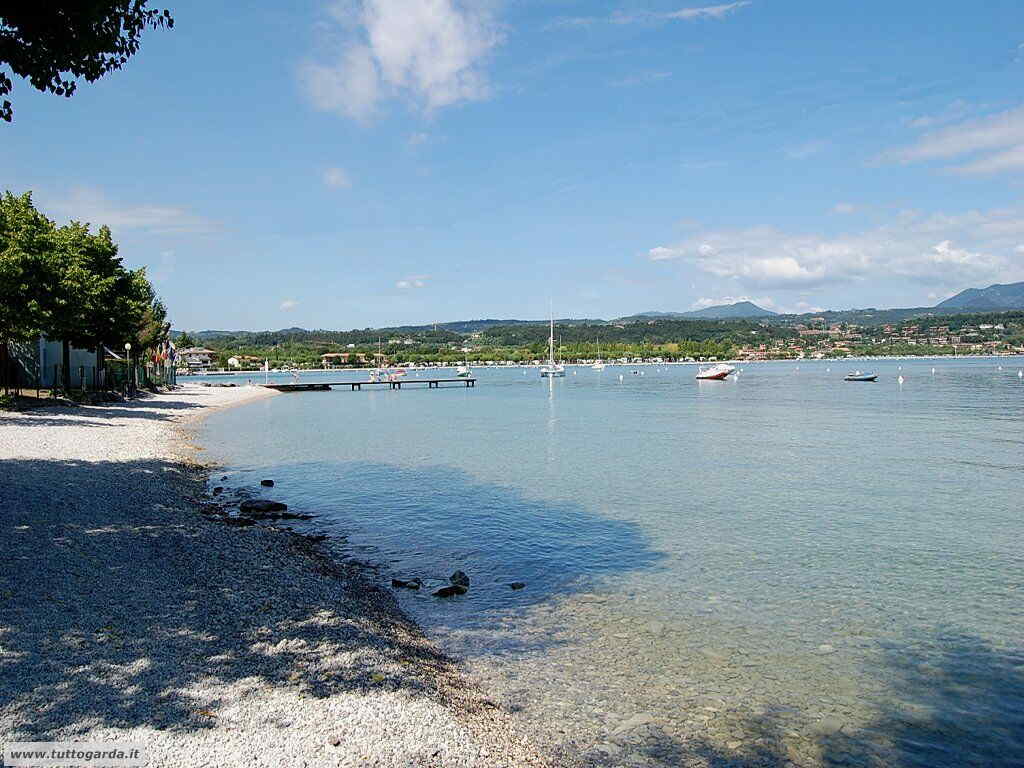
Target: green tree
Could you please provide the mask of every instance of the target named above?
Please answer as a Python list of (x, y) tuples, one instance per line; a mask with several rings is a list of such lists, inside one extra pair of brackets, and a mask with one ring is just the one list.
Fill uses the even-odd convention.
[(6, 350), (6, 342), (30, 340), (40, 333), (46, 321), (46, 313), (42, 302), (43, 276), (47, 267), (47, 256), (52, 251), (55, 224), (34, 208), (30, 192), (17, 197), (7, 191), (0, 199), (0, 342)]
[[(174, 23), (169, 11), (148, 9), (146, 0), (7, 0), (0, 8), (0, 66), (7, 66), (13, 74), (26, 79), (38, 90), (70, 98), (76, 91), (78, 77), (92, 83), (109, 72), (122, 68), (139, 49), (142, 33), (147, 28), (172, 28)], [(14, 82), (0, 70), (0, 98), (10, 95)], [(0, 117), (9, 123), (13, 118), (12, 103), (6, 99), (0, 103)]]

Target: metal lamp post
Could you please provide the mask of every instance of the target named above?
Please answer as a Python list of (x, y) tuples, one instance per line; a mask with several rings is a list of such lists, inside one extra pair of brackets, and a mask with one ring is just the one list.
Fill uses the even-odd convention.
[(131, 342), (126, 342), (124, 346), (126, 356), (127, 374), (126, 385), (129, 397), (133, 392), (134, 388), (133, 383), (134, 372), (131, 360)]

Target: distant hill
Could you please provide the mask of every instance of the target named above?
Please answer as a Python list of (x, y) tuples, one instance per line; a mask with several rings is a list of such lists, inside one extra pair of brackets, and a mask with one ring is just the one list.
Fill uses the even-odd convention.
[(1010, 284), (995, 284), (983, 289), (970, 288), (963, 291), (935, 306), (935, 311), (940, 313), (959, 312), (994, 311), (1018, 309), (1024, 309), (1024, 281)]
[(684, 319), (688, 318), (711, 319), (725, 319), (767, 317), (775, 316), (777, 313), (764, 309), (749, 301), (743, 301), (732, 304), (711, 306), (698, 310), (684, 312), (646, 312), (620, 319), (620, 321), (629, 322), (663, 319)]
[(711, 306), (690, 312), (684, 313), (683, 317), (695, 317), (716, 319), (727, 318), (769, 317), (778, 314), (772, 311), (764, 309), (749, 301), (742, 301), (732, 304)]

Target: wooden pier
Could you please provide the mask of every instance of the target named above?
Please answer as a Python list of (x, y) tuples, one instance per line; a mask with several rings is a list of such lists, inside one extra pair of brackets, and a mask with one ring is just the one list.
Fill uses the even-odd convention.
[(392, 390), (401, 389), (405, 386), (426, 384), (428, 388), (440, 388), (440, 384), (448, 384), (461, 383), (467, 387), (475, 387), (476, 378), (452, 378), (450, 379), (409, 379), (405, 380), (357, 381), (334, 382), (282, 383), (266, 384), (261, 386), (283, 392), (318, 391), (329, 391), (334, 387), (350, 387), (351, 391), (361, 390), (365, 386), (385, 386)]

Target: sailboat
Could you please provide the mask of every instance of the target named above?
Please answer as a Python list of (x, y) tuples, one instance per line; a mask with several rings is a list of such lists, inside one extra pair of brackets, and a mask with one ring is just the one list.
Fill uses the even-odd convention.
[(592, 369), (600, 371), (605, 369), (605, 364), (601, 356), (600, 349), (599, 336), (597, 339), (597, 358), (591, 366)]
[(540, 372), (541, 377), (547, 377), (552, 378), (565, 376), (565, 370), (564, 366), (556, 362), (554, 348), (553, 317), (553, 312), (550, 317), (549, 350), (549, 357), (547, 363), (541, 367)]

